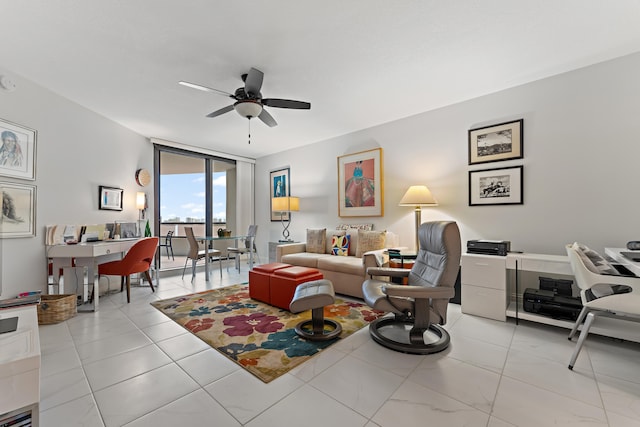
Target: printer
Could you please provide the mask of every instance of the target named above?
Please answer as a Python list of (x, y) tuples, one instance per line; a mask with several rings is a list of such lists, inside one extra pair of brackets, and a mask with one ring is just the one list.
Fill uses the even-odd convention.
[(467, 243), (467, 252), (470, 253), (491, 255), (502, 256), (506, 256), (510, 249), (510, 241), (498, 240), (468, 240)]

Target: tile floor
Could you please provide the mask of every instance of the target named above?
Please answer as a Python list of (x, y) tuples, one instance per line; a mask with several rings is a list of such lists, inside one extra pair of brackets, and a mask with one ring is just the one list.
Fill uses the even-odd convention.
[(209, 286), (200, 272), (193, 283), (179, 275), (160, 279), (155, 295), (145, 287), (132, 288), (132, 303), (127, 305), (125, 294), (115, 293), (101, 298), (98, 313), (85, 313), (59, 324), (40, 327), (42, 355), (40, 421), (42, 427), (95, 426), (159, 427), (184, 425), (247, 426), (483, 426), (487, 427), (573, 425), (606, 426), (640, 426), (640, 344), (590, 337), (572, 373), (566, 367), (574, 345), (566, 339), (568, 331), (525, 322), (514, 325), (461, 314), (459, 305), (450, 305), (448, 328), (453, 339), (449, 348), (442, 353), (426, 356), (407, 355), (390, 351), (372, 342), (365, 328), (269, 384), (263, 383), (184, 330), (148, 304), (150, 301), (247, 281), (246, 267), (240, 275), (232, 267), (221, 280), (217, 273)]

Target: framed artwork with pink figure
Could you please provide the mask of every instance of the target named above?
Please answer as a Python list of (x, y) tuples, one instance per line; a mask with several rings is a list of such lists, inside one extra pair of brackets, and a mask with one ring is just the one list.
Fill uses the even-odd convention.
[(383, 171), (382, 164), (383, 154), (381, 148), (369, 150), (338, 157), (338, 208), (340, 217), (383, 216)]

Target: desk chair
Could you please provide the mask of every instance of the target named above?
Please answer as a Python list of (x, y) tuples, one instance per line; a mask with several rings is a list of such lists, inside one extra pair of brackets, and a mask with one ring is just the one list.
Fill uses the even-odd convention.
[(150, 237), (141, 240), (131, 247), (122, 260), (113, 261), (98, 265), (98, 269), (99, 275), (110, 275), (121, 276), (121, 293), (126, 281), (127, 297), (127, 303), (130, 303), (130, 275), (137, 273), (144, 273), (150, 285), (152, 292), (155, 292), (152, 279), (149, 273), (154, 255), (159, 241), (158, 237)]
[[(197, 262), (206, 257), (206, 251), (200, 247), (194, 235), (192, 227), (185, 227), (185, 232), (189, 245), (189, 251), (185, 260), (185, 264), (183, 269), (182, 278), (184, 278), (187, 263), (189, 259), (192, 261), (192, 280), (195, 278)], [(217, 257), (220, 264), (220, 275), (222, 279), (222, 266), (221, 251), (214, 249), (210, 249), (208, 252), (210, 259)], [(208, 242), (204, 243), (208, 245)], [(207, 263), (210, 260), (206, 260)]]
[[(455, 222), (440, 221), (424, 223), (419, 227), (419, 250), (414, 264), (411, 270), (399, 268), (377, 267), (369, 267), (366, 273), (371, 276), (408, 277), (408, 285), (399, 285), (375, 279), (366, 280), (362, 286), (365, 301), (371, 308), (393, 313), (392, 317), (386, 316), (373, 321), (369, 327), (370, 334), (377, 343), (396, 351), (414, 354), (429, 354), (445, 350), (451, 341), (448, 332), (440, 326), (445, 324), (449, 299), (455, 295), (454, 285), (458, 274), (461, 254), (461, 244), (459, 228)], [(437, 336), (434, 341), (432, 335)]]
[(596, 317), (603, 316), (636, 322), (640, 322), (640, 278), (620, 275), (615, 268), (598, 253), (578, 243), (565, 246), (579, 289), (583, 307), (569, 335), (569, 341), (573, 338), (583, 320), (584, 324), (568, 366), (572, 371), (576, 360)]
[(159, 244), (159, 248), (165, 247), (166, 249), (168, 259), (170, 258), (170, 254), (171, 252), (171, 257), (174, 261), (175, 259), (172, 246), (172, 241), (173, 233), (175, 233), (171, 230), (167, 232), (167, 233), (164, 244)]
[[(229, 256), (233, 253), (236, 268), (240, 273), (240, 256), (243, 254), (250, 254), (252, 251), (255, 256), (257, 256), (257, 251), (255, 241), (255, 237), (257, 233), (258, 225), (250, 225), (247, 232), (248, 237), (243, 240), (243, 245), (236, 247), (228, 247), (227, 252)], [(251, 245), (251, 236), (253, 239), (253, 244), (251, 248)]]

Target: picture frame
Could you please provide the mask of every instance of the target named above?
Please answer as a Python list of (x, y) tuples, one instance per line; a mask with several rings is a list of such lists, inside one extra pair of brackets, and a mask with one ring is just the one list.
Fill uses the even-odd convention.
[(10, 182), (0, 182), (0, 193), (2, 193), (2, 215), (0, 218), (0, 238), (14, 238), (33, 237), (37, 234), (35, 233), (36, 209), (36, 186), (21, 184)]
[(343, 217), (364, 217), (383, 216), (384, 212), (383, 165), (383, 153), (382, 148), (374, 149), (337, 157), (338, 181), (338, 216)]
[(285, 197), (291, 195), (290, 188), (290, 168), (286, 167), (270, 171), (270, 198), (269, 196), (271, 222), (290, 221), (290, 212), (275, 212), (272, 210), (273, 206), (272, 199), (275, 197)]
[(15, 178), (27, 180), (35, 180), (36, 143), (37, 131), (17, 124), (0, 119), (0, 175)]
[(523, 165), (511, 167), (469, 171), (469, 206), (475, 206), (523, 204)]
[(99, 186), (99, 210), (108, 210), (123, 211), (123, 189), (114, 187), (104, 186)]
[(468, 130), (469, 165), (523, 158), (523, 119), (517, 120), (484, 127)]

